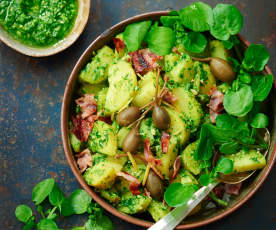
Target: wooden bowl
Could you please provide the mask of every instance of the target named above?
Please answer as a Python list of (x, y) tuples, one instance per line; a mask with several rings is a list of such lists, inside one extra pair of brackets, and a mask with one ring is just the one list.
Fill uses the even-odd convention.
[[(81, 175), (74, 159), (73, 153), (70, 145), (68, 136), (69, 132), (68, 122), (71, 114), (72, 97), (75, 93), (75, 89), (79, 72), (83, 69), (86, 64), (92, 57), (93, 52), (100, 48), (104, 45), (110, 43), (113, 37), (120, 32), (122, 32), (127, 25), (134, 22), (146, 20), (158, 20), (161, 15), (167, 15), (169, 11), (160, 11), (158, 12), (152, 12), (135, 16), (121, 22), (107, 30), (92, 42), (78, 61), (71, 74), (66, 85), (62, 106), (61, 121), (61, 128), (63, 144), (66, 156), (69, 164), (80, 185), (87, 191), (89, 195), (105, 209), (114, 215), (128, 222), (145, 227), (150, 227), (153, 223), (143, 218), (144, 216), (135, 217), (121, 213), (103, 199), (86, 183)], [(258, 172), (244, 184), (240, 195), (230, 200), (229, 206), (225, 208), (221, 208), (209, 213), (203, 213), (186, 218), (183, 224), (182, 223), (175, 229), (187, 229), (199, 227), (218, 220), (228, 215), (243, 205), (261, 186), (272, 168), (276, 158), (276, 120), (274, 119), (276, 112), (276, 101), (270, 99), (275, 96), (276, 83), (274, 79), (274, 86), (270, 96), (269, 104), (271, 113), (270, 116), (270, 121), (271, 125), (270, 130), (272, 134), (272, 144), (269, 153), (266, 167)], [(243, 36), (239, 35), (239, 37), (244, 48), (248, 47), (249, 43)], [(266, 65), (265, 70), (266, 74), (271, 74), (271, 70)]]
[(78, 0), (78, 12), (76, 20), (74, 26), (71, 30), (69, 34), (62, 40), (52, 46), (44, 48), (40, 48), (28, 46), (23, 44), (16, 40), (12, 37), (0, 26), (0, 40), (8, 46), (17, 51), (28, 56), (39, 57), (50, 56), (58, 53), (62, 51), (72, 45), (77, 39), (83, 31), (87, 23), (90, 11), (90, 0)]

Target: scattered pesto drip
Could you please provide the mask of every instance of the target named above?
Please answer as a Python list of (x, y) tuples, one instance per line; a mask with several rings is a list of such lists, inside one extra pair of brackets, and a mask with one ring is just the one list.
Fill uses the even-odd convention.
[(75, 21), (78, 10), (78, 4), (76, 0), (2, 0), (0, 3), (0, 25), (14, 38), (24, 44), (35, 47), (45, 47), (53, 45), (64, 38), (69, 33), (73, 26)]

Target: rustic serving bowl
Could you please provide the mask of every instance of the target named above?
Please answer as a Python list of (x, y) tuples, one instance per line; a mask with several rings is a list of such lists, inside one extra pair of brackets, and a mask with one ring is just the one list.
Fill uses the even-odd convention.
[(69, 34), (62, 40), (52, 46), (44, 48), (40, 48), (28, 46), (23, 44), (16, 40), (12, 37), (0, 26), (0, 40), (8, 46), (17, 51), (28, 56), (39, 57), (50, 56), (58, 53), (62, 51), (72, 45), (77, 39), (83, 31), (87, 23), (90, 11), (90, 0), (78, 0), (78, 12), (75, 23)]
[[(114, 215), (124, 220), (137, 225), (145, 227), (150, 227), (153, 223), (147, 220), (145, 215), (136, 217), (121, 213), (103, 199), (89, 186), (85, 182), (76, 164), (70, 144), (68, 135), (69, 133), (69, 127), (68, 123), (71, 115), (72, 101), (77, 83), (77, 78), (80, 71), (92, 57), (93, 52), (105, 45), (110, 43), (112, 38), (117, 34), (123, 31), (128, 24), (139, 21), (148, 20), (159, 20), (160, 16), (168, 14), (168, 11), (159, 11), (155, 12), (147, 13), (132, 17), (119, 23), (107, 30), (92, 42), (78, 61), (71, 74), (66, 85), (62, 106), (61, 121), (61, 126), (63, 145), (68, 162), (73, 172), (81, 186), (87, 191), (89, 195), (105, 209)], [(202, 226), (218, 220), (228, 215), (243, 205), (247, 200), (253, 196), (263, 183), (272, 168), (276, 158), (276, 122), (275, 118), (276, 110), (276, 104), (275, 100), (271, 100), (276, 94), (276, 82), (274, 79), (274, 86), (267, 103), (269, 108), (268, 112), (270, 117), (270, 129), (272, 136), (272, 144), (269, 153), (266, 167), (258, 172), (244, 184), (241, 194), (231, 200), (228, 207), (205, 212), (197, 215), (186, 218), (176, 229), (188, 229)], [(238, 35), (241, 41), (241, 49), (245, 49), (249, 46), (249, 42), (242, 36)], [(272, 73), (268, 66), (266, 66), (264, 71), (268, 74)]]

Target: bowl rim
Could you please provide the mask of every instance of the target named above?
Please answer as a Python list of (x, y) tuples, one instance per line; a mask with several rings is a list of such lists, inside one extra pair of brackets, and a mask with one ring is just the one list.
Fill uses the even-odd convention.
[[(144, 227), (149, 227), (154, 223), (148, 221), (136, 218), (132, 216), (121, 213), (116, 209), (100, 197), (84, 180), (80, 173), (73, 156), (71, 153), (68, 135), (68, 121), (69, 111), (68, 106), (71, 102), (71, 97), (73, 89), (73, 83), (79, 72), (81, 65), (85, 62), (86, 58), (93, 49), (92, 49), (100, 40), (109, 35), (116, 30), (116, 31), (120, 29), (124, 26), (135, 21), (147, 20), (145, 18), (150, 18), (159, 17), (163, 15), (167, 15), (169, 11), (152, 11), (154, 12), (143, 13), (126, 19), (116, 24), (105, 31), (94, 40), (90, 44), (80, 57), (71, 73), (66, 85), (63, 98), (61, 113), (61, 132), (63, 145), (66, 157), (69, 165), (81, 187), (85, 189), (88, 193), (100, 206), (117, 217), (133, 224)], [(274, 164), (276, 159), (276, 142), (273, 147), (271, 145), (272, 150), (270, 158), (269, 157), (266, 167), (261, 172), (261, 176), (254, 182), (255, 186), (251, 188), (244, 197), (232, 207), (210, 218), (193, 223), (177, 225), (176, 229), (190, 229), (206, 225), (223, 218), (235, 211), (254, 195), (266, 179)], [(239, 39), (248, 47), (251, 43), (242, 36), (243, 35), (238, 34)], [(273, 73), (270, 69), (266, 64), (265, 71), (268, 75)], [(274, 77), (274, 88), (276, 88), (276, 81)]]
[(53, 45), (48, 47), (34, 47), (26, 45), (15, 39), (10, 35), (0, 26), (0, 42), (2, 41), (4, 44), (16, 51), (27, 56), (34, 57), (45, 57), (54, 55), (63, 51), (71, 46), (79, 37), (82, 33), (88, 21), (89, 16), (90, 12), (90, 7), (91, 5), (90, 0), (77, 0), (78, 4), (78, 10), (74, 25), (73, 26), (70, 31), (64, 38)]

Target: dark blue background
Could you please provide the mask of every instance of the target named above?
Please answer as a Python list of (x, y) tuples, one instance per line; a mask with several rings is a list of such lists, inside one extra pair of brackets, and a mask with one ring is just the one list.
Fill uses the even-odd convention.
[[(193, 1), (175, 0), (171, 1), (165, 0), (145, 1), (139, 0), (93, 0), (90, 17), (86, 28), (84, 32), (74, 45), (65, 51), (55, 56), (44, 58), (33, 58), (22, 55), (9, 48), (0, 42), (0, 186), (0, 229), (21, 229), (22, 225), (15, 219), (14, 214), (15, 207), (22, 202), (34, 206), (31, 201), (31, 192), (34, 185), (43, 179), (49, 177), (54, 177), (63, 190), (68, 194), (79, 187), (66, 161), (61, 141), (60, 128), (60, 111), (65, 84), (74, 65), (87, 46), (102, 32), (119, 21), (140, 13), (171, 8), (178, 9)], [(237, 211), (221, 221), (200, 229), (225, 230), (255, 229), (270, 230), (276, 229), (276, 169), (274, 168), (263, 186), (250, 201)], [(222, 2), (233, 3), (240, 9), (244, 16), (244, 26), (242, 32), (252, 43), (265, 43), (271, 54), (270, 68), (276, 73), (276, 0), (265, 0), (217, 1), (205, 1), (212, 5)], [(69, 229), (75, 225), (83, 223), (87, 217), (72, 217), (61, 221), (59, 227)], [(142, 229), (111, 216), (116, 229), (120, 230), (135, 229)]]

